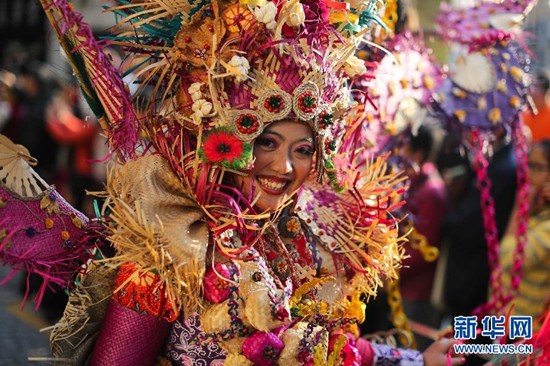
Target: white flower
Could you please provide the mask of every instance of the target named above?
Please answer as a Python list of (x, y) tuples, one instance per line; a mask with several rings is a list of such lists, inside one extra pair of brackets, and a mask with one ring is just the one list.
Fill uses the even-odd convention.
[(303, 24), (305, 20), (305, 14), (302, 3), (297, 2), (289, 9), (290, 15), (287, 21), (286, 22), (287, 25), (295, 27), (299, 26)]
[(346, 60), (344, 67), (344, 70), (348, 76), (352, 77), (366, 73), (367, 70), (364, 61), (353, 55)]
[(242, 82), (242, 81), (246, 80), (248, 72), (250, 68), (250, 66), (248, 60), (244, 57), (234, 55), (228, 64), (236, 69), (237, 72), (235, 76), (235, 80), (238, 82)]
[(205, 83), (196, 82), (192, 84), (191, 84), (188, 90), (189, 93), (191, 97), (194, 102), (197, 101), (202, 98), (202, 93), (201, 88), (204, 84)]
[(201, 125), (202, 121), (202, 117), (198, 115), (196, 114), (198, 113), (193, 113), (190, 117), (194, 125), (197, 126)]
[(265, 24), (267, 29), (274, 30), (277, 24), (275, 20), (277, 13), (277, 8), (273, 2), (269, 2), (265, 5), (256, 7), (253, 11), (256, 18), (258, 22), (261, 22)]
[(194, 114), (201, 118), (206, 116), (211, 112), (212, 108), (212, 104), (209, 102), (203, 99), (199, 99), (193, 103), (192, 109), (195, 113)]

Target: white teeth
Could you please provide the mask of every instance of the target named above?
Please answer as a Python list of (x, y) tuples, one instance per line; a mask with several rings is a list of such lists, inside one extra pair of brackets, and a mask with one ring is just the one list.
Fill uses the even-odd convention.
[(279, 190), (283, 190), (286, 184), (286, 182), (277, 182), (264, 178), (258, 178), (258, 180), (262, 186), (263, 186), (268, 189), (277, 191)]

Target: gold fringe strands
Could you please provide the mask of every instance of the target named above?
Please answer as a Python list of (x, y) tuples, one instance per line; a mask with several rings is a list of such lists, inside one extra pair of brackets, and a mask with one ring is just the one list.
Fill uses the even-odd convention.
[[(166, 286), (166, 295), (176, 308), (176, 312), (183, 310), (185, 314), (199, 310), (200, 299), (208, 239), (206, 224), (202, 220), (203, 212), (182, 188), (180, 180), (172, 173), (167, 162), (158, 155), (144, 157), (112, 171), (107, 188), (108, 199), (106, 203), (111, 212), (110, 233), (109, 239), (117, 251), (118, 256), (104, 261), (116, 266), (127, 262), (134, 263), (143, 271), (153, 271), (159, 275), (161, 285)], [(135, 171), (143, 172), (137, 177)]]

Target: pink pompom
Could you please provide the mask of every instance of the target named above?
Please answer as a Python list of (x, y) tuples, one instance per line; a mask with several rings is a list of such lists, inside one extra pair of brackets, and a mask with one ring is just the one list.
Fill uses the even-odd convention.
[(270, 332), (257, 332), (246, 338), (244, 342), (242, 348), (243, 355), (249, 360), (256, 365), (268, 366), (275, 365), (277, 358), (283, 349), (285, 344), (274, 334)]
[(357, 347), (350, 342), (348, 341), (347, 343), (342, 350), (343, 366), (361, 366), (361, 356)]
[(223, 263), (217, 263), (213, 268), (209, 268), (206, 272), (203, 283), (204, 294), (204, 298), (209, 301), (216, 304), (221, 302), (225, 300), (228, 296), (230, 292), (229, 285), (231, 283), (224, 279), (228, 279), (231, 277), (231, 273), (227, 265)]
[(344, 366), (361, 366), (361, 356), (358, 349), (355, 345), (355, 339), (351, 335), (347, 335), (342, 333), (335, 333), (330, 336), (329, 341), (329, 352), (334, 352), (336, 343), (338, 341), (345, 339), (345, 346), (341, 349), (339, 359), (341, 359), (341, 364)]

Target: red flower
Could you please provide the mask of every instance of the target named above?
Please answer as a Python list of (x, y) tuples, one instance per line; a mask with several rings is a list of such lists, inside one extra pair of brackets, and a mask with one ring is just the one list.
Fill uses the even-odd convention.
[(220, 129), (214, 131), (207, 136), (203, 144), (202, 152), (206, 160), (213, 163), (219, 163), (226, 162), (230, 164), (241, 157), (244, 151), (243, 142), (226, 129)]

